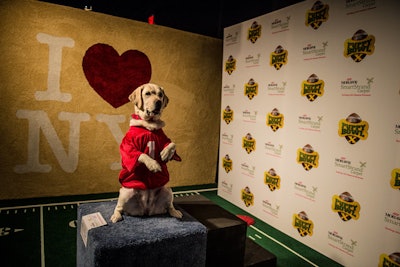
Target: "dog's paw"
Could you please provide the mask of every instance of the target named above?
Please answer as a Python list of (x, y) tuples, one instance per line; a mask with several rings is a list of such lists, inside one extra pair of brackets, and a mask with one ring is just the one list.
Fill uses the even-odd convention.
[(171, 159), (175, 153), (175, 149), (176, 147), (175, 143), (170, 143), (162, 150), (160, 154), (162, 161), (166, 161), (171, 160)]
[(110, 219), (112, 223), (115, 223), (122, 220), (122, 215), (120, 213), (116, 212), (111, 216), (111, 217)]
[(180, 219), (184, 216), (183, 215), (181, 211), (177, 210), (174, 208), (169, 208), (169, 209), (168, 213), (173, 217)]
[(146, 154), (141, 154), (138, 160), (146, 165), (146, 166), (150, 171), (155, 172), (161, 171), (161, 167), (159, 163), (155, 160), (150, 157)]
[(157, 161), (153, 160), (146, 162), (145, 164), (147, 168), (151, 171), (155, 173), (156, 172), (161, 171), (161, 167), (160, 165)]

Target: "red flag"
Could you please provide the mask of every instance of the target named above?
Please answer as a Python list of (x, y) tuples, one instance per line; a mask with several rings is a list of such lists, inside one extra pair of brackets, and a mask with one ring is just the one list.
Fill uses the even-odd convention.
[(154, 24), (154, 17), (155, 17), (153, 14), (149, 16), (148, 19), (148, 23), (150, 24)]

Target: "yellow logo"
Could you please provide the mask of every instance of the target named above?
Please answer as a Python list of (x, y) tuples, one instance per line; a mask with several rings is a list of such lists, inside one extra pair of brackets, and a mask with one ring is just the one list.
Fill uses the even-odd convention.
[(338, 213), (339, 217), (344, 221), (348, 221), (352, 219), (357, 220), (359, 219), (360, 213), (359, 215), (360, 211), (361, 208), (359, 203), (355, 201), (353, 197), (350, 193), (346, 192), (342, 192), (339, 196), (335, 195), (332, 198), (332, 205), (331, 207), (333, 211)]
[(341, 137), (345, 137), (348, 142), (348, 143), (353, 144), (357, 143), (360, 139), (365, 141), (368, 137), (368, 130), (369, 126), (368, 122), (362, 120), (360, 116), (355, 113), (351, 113), (346, 119), (342, 119), (339, 121), (338, 134)]
[(250, 100), (254, 99), (252, 98), (258, 94), (258, 83), (255, 82), (254, 79), (250, 79), (244, 86), (244, 95), (248, 97)]
[(248, 186), (245, 187), (245, 188), (241, 190), (241, 198), (244, 203), (246, 207), (248, 207), (252, 205), (254, 205), (254, 196), (251, 192)]
[(297, 157), (296, 161), (300, 164), (302, 164), (303, 168), (307, 171), (311, 170), (313, 167), (317, 168), (319, 164), (319, 156), (318, 152), (315, 152), (312, 146), (308, 144), (303, 147), (304, 148), (299, 148), (297, 151)]
[(301, 211), (301, 212), (297, 214), (293, 214), (293, 220), (292, 224), (294, 228), (296, 228), (299, 233), (301, 237), (308, 236), (306, 235), (312, 236), (313, 232), (313, 228), (314, 226), (313, 222), (310, 220), (309, 219), (307, 214), (303, 211)]
[(283, 114), (280, 114), (279, 110), (275, 108), (271, 111), (271, 112), (267, 114), (266, 123), (266, 125), (270, 127), (274, 132), (278, 130), (279, 128), (283, 128), (284, 124), (284, 118)]
[(228, 59), (225, 63), (225, 70), (230, 76), (231, 74), (236, 68), (236, 58), (235, 60), (231, 54)]
[(274, 67), (277, 71), (278, 70), (284, 65), (287, 64), (288, 58), (288, 51), (284, 49), (280, 44), (278, 47), (276, 47), (275, 51), (271, 53), (270, 60), (270, 65)]
[(379, 262), (378, 267), (400, 267), (400, 252), (394, 252), (389, 255), (385, 254), (381, 254), (379, 258)]
[(229, 105), (223, 110), (222, 115), (222, 119), (227, 123), (225, 124), (229, 124), (232, 120), (233, 122), (234, 117), (234, 113), (232, 109), (231, 109)]
[(347, 59), (347, 57), (351, 57), (355, 62), (361, 62), (366, 56), (367, 55), (371, 55), (374, 53), (375, 45), (374, 47), (375, 41), (375, 37), (372, 35), (368, 35), (364, 30), (360, 29), (355, 33), (354, 34), (351, 39), (347, 39), (344, 43), (344, 55)]
[(324, 93), (324, 81), (319, 79), (317, 75), (313, 74), (308, 77), (307, 81), (303, 81), (301, 85), (301, 94), (302, 96), (306, 96), (309, 101), (312, 102), (318, 97), (322, 96)]
[(391, 177), (390, 184), (393, 189), (395, 189), (400, 190), (400, 169), (398, 168), (394, 168), (391, 173)]
[(280, 176), (276, 174), (275, 170), (272, 168), (268, 171), (264, 172), (264, 183), (269, 187), (270, 191), (273, 191), (277, 189), (280, 189)]
[(324, 4), (320, 1), (316, 1), (312, 7), (310, 11), (309, 9), (306, 13), (305, 25), (307, 26), (311, 26), (312, 28), (316, 30), (320, 27), (322, 23), (327, 21), (329, 16), (329, 5), (325, 4)]
[(222, 160), (222, 166), (225, 170), (227, 174), (228, 173), (231, 171), (233, 167), (233, 163), (228, 154), (226, 154), (224, 158)]
[(246, 136), (242, 138), (242, 146), (246, 151), (249, 154), (256, 149), (256, 140), (252, 137), (250, 133), (246, 133), (248, 134)]
[(259, 37), (260, 39), (261, 33), (261, 25), (254, 21), (251, 26), (248, 30), (248, 34), (247, 39), (251, 41), (251, 43), (255, 43), (256, 42)]

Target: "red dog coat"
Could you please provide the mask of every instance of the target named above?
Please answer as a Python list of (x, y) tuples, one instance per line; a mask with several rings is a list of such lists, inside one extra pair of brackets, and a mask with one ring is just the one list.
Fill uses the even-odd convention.
[[(162, 128), (151, 131), (143, 127), (137, 126), (130, 126), (120, 145), (120, 150), (122, 165), (122, 169), (119, 175), (119, 180), (123, 187), (141, 189), (151, 189), (163, 186), (169, 181), (169, 173), (166, 165), (167, 161), (162, 161), (161, 158), (160, 153), (171, 141), (165, 134), (162, 129)], [(139, 156), (143, 153), (146, 154), (157, 161), (160, 165), (162, 170), (154, 173), (148, 170), (146, 166), (138, 161)], [(172, 159), (179, 161), (181, 161), (180, 157), (175, 153)], [(138, 115), (132, 115), (133, 120), (142, 120)]]

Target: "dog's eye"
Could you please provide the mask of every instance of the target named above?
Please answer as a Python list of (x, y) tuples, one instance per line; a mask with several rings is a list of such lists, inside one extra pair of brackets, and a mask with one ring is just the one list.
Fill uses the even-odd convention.
[(146, 96), (150, 96), (151, 95), (151, 91), (150, 93), (149, 91), (145, 93)]
[(163, 93), (161, 92), (159, 92), (158, 95), (161, 99), (163, 97)]

